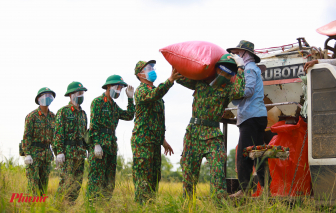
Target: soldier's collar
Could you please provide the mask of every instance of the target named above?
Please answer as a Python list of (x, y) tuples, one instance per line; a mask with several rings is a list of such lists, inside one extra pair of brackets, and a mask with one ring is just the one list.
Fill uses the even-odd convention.
[[(43, 113), (40, 108), (40, 105), (38, 108), (38, 113), (40, 117), (41, 115), (42, 117)], [(49, 109), (48, 107), (47, 117), (49, 114)]]
[(114, 102), (112, 98), (111, 101), (109, 101), (109, 100), (105, 93), (103, 93), (102, 97), (103, 95), (103, 100), (106, 104), (106, 102), (110, 102), (111, 104)]
[(146, 87), (150, 89), (156, 88), (154, 85), (152, 86), (142, 82), (141, 85), (142, 86)]
[[(70, 108), (73, 113), (75, 110), (77, 110), (75, 106), (70, 102), (72, 101), (69, 101), (68, 107)], [(82, 110), (81, 106), (79, 106), (79, 110), (77, 111), (81, 111)]]

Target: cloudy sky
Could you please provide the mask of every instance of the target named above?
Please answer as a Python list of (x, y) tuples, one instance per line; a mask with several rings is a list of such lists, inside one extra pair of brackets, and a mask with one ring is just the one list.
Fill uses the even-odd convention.
[[(79, 81), (88, 89), (82, 106), (89, 115), (91, 101), (103, 93), (102, 86), (109, 75), (120, 74), (126, 82), (137, 88), (139, 82), (134, 75), (134, 68), (137, 61), (155, 59), (158, 77), (155, 86), (167, 79), (171, 72), (171, 67), (158, 50), (173, 43), (196, 40), (212, 42), (224, 48), (236, 46), (242, 39), (252, 41), (257, 49), (294, 43), (298, 37), (305, 37), (309, 44), (322, 48), (326, 37), (318, 34), (315, 29), (336, 19), (336, 0), (283, 0), (279, 1), (261, 0), (234, 0), (122, 0), (117, 1), (85, 0), (44, 0), (38, 1), (0, 0), (0, 92), (1, 96), (0, 115), (0, 156), (19, 156), (18, 145), (22, 138), (24, 127), (24, 120), (26, 115), (37, 108), (34, 99), (39, 89), (46, 86), (58, 93), (50, 108), (54, 113), (69, 102), (69, 98), (64, 97), (68, 83)], [(170, 158), (173, 163), (178, 163), (182, 151), (185, 129), (191, 116), (192, 91), (175, 84), (164, 98), (166, 109), (166, 138), (176, 152)], [(129, 160), (132, 156), (130, 141), (133, 121), (120, 121), (116, 132), (118, 139), (119, 153)], [(229, 126), (228, 149), (234, 148), (238, 141), (238, 129), (234, 126)], [(127, 102), (125, 95), (123, 100), (119, 99), (116, 101), (122, 108), (126, 108)]]

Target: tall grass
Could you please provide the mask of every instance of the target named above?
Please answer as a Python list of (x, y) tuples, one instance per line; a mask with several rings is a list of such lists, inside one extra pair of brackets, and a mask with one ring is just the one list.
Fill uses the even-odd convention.
[(85, 176), (79, 197), (74, 204), (70, 204), (65, 201), (56, 200), (54, 196), (58, 187), (59, 177), (52, 175), (50, 179), (47, 192), (48, 197), (45, 203), (27, 203), (9, 202), (11, 197), (12, 193), (26, 193), (27, 181), (25, 174), (25, 167), (17, 164), (13, 158), (0, 164), (0, 212), (259, 212), (314, 212), (319, 211), (332, 212), (336, 209), (329, 207), (317, 206), (314, 200), (308, 197), (300, 198), (296, 198), (295, 202), (276, 198), (269, 199), (267, 195), (263, 195), (259, 198), (248, 198), (236, 200), (225, 199), (219, 204), (210, 198), (210, 188), (209, 183), (201, 183), (197, 185), (197, 191), (196, 196), (189, 200), (183, 198), (182, 193), (182, 182), (160, 182), (159, 189), (156, 199), (143, 205), (140, 205), (134, 202), (134, 187), (131, 177), (123, 177), (122, 173), (118, 172), (117, 177), (116, 186), (113, 196), (110, 200), (99, 199), (95, 202), (90, 204), (85, 198), (85, 193), (87, 184), (87, 180)]

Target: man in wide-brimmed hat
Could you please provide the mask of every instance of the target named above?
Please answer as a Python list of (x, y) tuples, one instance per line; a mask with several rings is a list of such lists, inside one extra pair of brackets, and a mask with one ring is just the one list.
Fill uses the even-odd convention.
[(267, 111), (263, 100), (264, 96), (263, 83), (261, 76), (261, 71), (256, 64), (260, 62), (260, 58), (254, 53), (254, 44), (248, 41), (242, 40), (237, 47), (227, 49), (228, 52), (238, 55), (243, 58), (245, 67), (244, 66), (245, 82), (245, 91), (242, 99), (233, 101), (233, 104), (238, 105), (237, 118), (237, 125), (239, 128), (240, 134), (237, 153), (237, 162), (238, 178), (242, 189), (230, 197), (237, 197), (244, 196), (244, 192), (248, 191), (249, 183), (254, 164), (256, 166), (259, 182), (262, 187), (264, 186), (264, 167), (262, 162), (253, 161), (249, 158), (243, 157), (243, 149), (246, 147), (256, 145), (262, 145), (266, 126), (267, 126)]

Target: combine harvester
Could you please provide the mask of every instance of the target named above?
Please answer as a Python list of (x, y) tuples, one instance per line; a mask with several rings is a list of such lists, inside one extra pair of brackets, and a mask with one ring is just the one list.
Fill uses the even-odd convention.
[[(307, 134), (308, 136), (308, 161), (310, 170), (312, 189), (311, 196), (314, 196), (315, 200), (332, 202), (336, 200), (336, 88), (336, 67), (325, 63), (317, 64), (308, 70), (307, 79), (307, 93), (303, 90), (301, 76), (305, 76), (304, 68), (304, 64), (309, 61), (317, 59), (328, 59), (335, 58), (336, 48), (336, 42), (333, 47), (328, 45), (330, 41), (336, 41), (336, 20), (316, 30), (318, 33), (328, 36), (325, 42), (323, 50), (314, 46), (310, 46), (304, 38), (297, 38), (297, 43), (275, 47), (260, 49), (256, 49), (255, 51), (261, 59), (259, 66), (261, 68), (265, 95), (264, 101), (268, 111), (269, 124), (267, 128), (269, 130), (272, 125), (280, 120), (285, 120), (285, 124), (296, 124), (299, 119), (300, 113), (306, 97), (308, 105), (307, 112), (307, 119), (303, 119), (308, 122)], [(227, 143), (227, 124), (235, 124), (236, 107), (230, 103), (222, 120), (225, 143)], [(238, 183), (237, 179), (228, 179), (228, 192), (233, 193), (237, 191)], [(306, 152), (302, 152), (305, 145), (306, 135), (302, 142), (301, 150), (293, 150), (300, 153), (291, 153), (289, 154), (299, 156), (297, 164), (299, 164), (302, 156)], [(288, 195), (293, 196), (300, 196), (300, 193), (293, 194), (293, 184), (300, 174), (296, 174), (298, 165), (296, 168)], [(265, 141), (268, 143), (273, 135), (270, 130), (265, 132), (270, 139)]]

